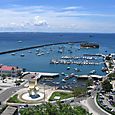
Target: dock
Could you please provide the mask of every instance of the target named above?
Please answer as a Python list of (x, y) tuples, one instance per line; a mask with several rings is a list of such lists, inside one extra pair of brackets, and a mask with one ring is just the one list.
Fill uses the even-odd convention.
[(33, 76), (35, 76), (34, 79), (39, 79), (43, 77), (58, 77), (59, 75), (59, 73), (53, 73), (41, 72), (23, 72), (22, 76), (30, 74)]

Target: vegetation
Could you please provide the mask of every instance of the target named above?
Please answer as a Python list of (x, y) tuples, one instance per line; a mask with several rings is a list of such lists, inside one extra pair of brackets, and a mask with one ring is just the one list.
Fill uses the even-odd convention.
[(115, 73), (112, 73), (108, 75), (109, 79), (111, 80), (115, 80)]
[(18, 99), (18, 94), (17, 94), (12, 97), (10, 97), (10, 99), (6, 102), (13, 103), (24, 103)]
[(86, 81), (86, 86), (89, 87), (87, 86), (92, 86), (93, 85), (93, 81), (94, 80), (90, 79)]
[(106, 81), (102, 82), (102, 87), (105, 92), (110, 92), (112, 89), (112, 83), (111, 85), (109, 80), (104, 80)]
[(73, 93), (74, 97), (77, 97), (82, 96), (86, 94), (87, 90), (86, 88), (82, 88), (78, 87), (73, 89)]
[(55, 104), (47, 103), (42, 105), (38, 105), (30, 108), (24, 108), (20, 109), (20, 111), (21, 115), (92, 115), (90, 114), (84, 109), (80, 106), (71, 107), (70, 105), (66, 104), (61, 104), (60, 102), (56, 102), (58, 103), (54, 105)]
[(49, 101), (53, 101), (55, 96), (59, 96), (61, 100), (64, 99), (68, 98), (73, 97), (73, 94), (72, 93), (62, 92), (54, 92), (51, 96), (49, 100)]

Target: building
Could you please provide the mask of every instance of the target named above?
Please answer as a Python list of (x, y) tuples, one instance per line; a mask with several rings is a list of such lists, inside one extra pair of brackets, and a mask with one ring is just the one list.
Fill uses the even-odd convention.
[(18, 67), (12, 66), (2, 65), (1, 63), (0, 68), (0, 76), (5, 77), (3, 76), (13, 77), (17, 77), (20, 73), (21, 75), (22, 69)]

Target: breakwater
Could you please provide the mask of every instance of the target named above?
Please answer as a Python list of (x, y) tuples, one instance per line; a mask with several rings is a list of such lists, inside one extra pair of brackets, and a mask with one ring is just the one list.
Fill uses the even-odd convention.
[(49, 46), (55, 45), (68, 44), (82, 43), (86, 42), (84, 41), (78, 41), (76, 42), (67, 42), (53, 43), (49, 44), (37, 45), (23, 48), (14, 49), (6, 51), (4, 51), (0, 52), (0, 55), (10, 53), (21, 51), (32, 49), (37, 48)]

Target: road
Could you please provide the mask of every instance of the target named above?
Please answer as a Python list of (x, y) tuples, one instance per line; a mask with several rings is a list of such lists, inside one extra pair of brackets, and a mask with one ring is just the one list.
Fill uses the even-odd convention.
[[(92, 96), (95, 97), (97, 91), (93, 91), (91, 96), (87, 98), (87, 97), (76, 98), (74, 102), (70, 103), (72, 105), (78, 105), (79, 102), (83, 100), (86, 100), (87, 102), (86, 106), (85, 103), (82, 105), (87, 107), (85, 108), (89, 109), (90, 112), (95, 113), (97, 113), (92, 115), (109, 115), (107, 114), (97, 107), (97, 106), (94, 101), (94, 97), (93, 99)], [(3, 102), (7, 100), (5, 99), (7, 99), (16, 92), (20, 89), (23, 88), (26, 82), (24, 84), (17, 87), (12, 87), (6, 90), (0, 94), (0, 101)]]
[(0, 99), (1, 103), (4, 103), (6, 100), (7, 99), (16, 92), (20, 89), (24, 87), (24, 85), (28, 82), (25, 82), (25, 83), (19, 86), (12, 87), (6, 90), (0, 94)]
[(107, 114), (98, 108), (94, 101), (94, 99), (92, 99), (91, 97), (87, 99), (87, 103), (92, 110), (96, 113), (98, 113), (95, 115), (109, 115)]

